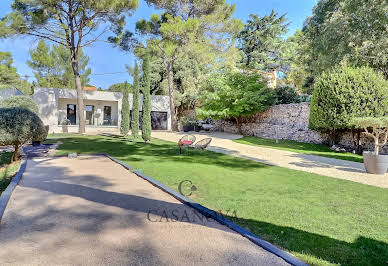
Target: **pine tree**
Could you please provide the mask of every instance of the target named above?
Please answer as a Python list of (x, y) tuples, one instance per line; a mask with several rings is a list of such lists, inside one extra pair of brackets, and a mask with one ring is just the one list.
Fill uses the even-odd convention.
[(146, 52), (143, 59), (143, 105), (142, 112), (143, 110), (142, 129), (142, 137), (145, 143), (146, 142), (151, 140), (151, 111), (150, 90), (150, 58), (149, 51), (146, 51)]
[(139, 69), (137, 63), (135, 63), (134, 74), (133, 94), (133, 98), (132, 117), (131, 121), (132, 135), (135, 140), (136, 140), (138, 136), (139, 132)]
[(121, 114), (122, 119), (121, 120), (121, 125), (120, 130), (121, 134), (125, 136), (128, 134), (129, 130), (129, 99), (128, 101), (129, 93), (129, 87), (126, 81), (125, 84), (123, 87), (122, 93), (123, 95), (122, 105)]

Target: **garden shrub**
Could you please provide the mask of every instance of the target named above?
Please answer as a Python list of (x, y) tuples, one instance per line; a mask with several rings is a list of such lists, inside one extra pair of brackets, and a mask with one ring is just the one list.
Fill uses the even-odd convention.
[(225, 119), (234, 118), (236, 121), (241, 133), (241, 123), (240, 118), (243, 116), (248, 116), (258, 112), (262, 112), (266, 110), (275, 103), (276, 99), (274, 91), (268, 89), (265, 83), (261, 81), (261, 75), (252, 75), (241, 73), (230, 73), (232, 74), (220, 75), (216, 75), (209, 79), (206, 90), (204, 92), (201, 98), (201, 106), (197, 110), (197, 115), (202, 118)]
[(43, 141), (47, 136), (47, 132), (44, 126), (42, 121), (37, 114), (34, 113), (29, 110), (16, 107), (11, 108), (0, 108), (0, 145), (13, 145), (15, 148), (15, 150), (11, 160), (12, 161), (16, 160), (18, 152), (19, 146), (33, 140), (38, 141)]
[(151, 140), (151, 130), (152, 132), (151, 123), (151, 110), (150, 89), (150, 56), (148, 50), (144, 56), (143, 63), (143, 98), (142, 113), (143, 117), (142, 122), (142, 137), (145, 143), (146, 142)]
[(276, 104), (284, 104), (299, 103), (303, 100), (302, 99), (297, 93), (295, 88), (291, 86), (285, 86), (281, 87), (277, 87), (275, 90), (276, 98)]
[(125, 83), (122, 87), (122, 92), (123, 96), (121, 114), (121, 118), (120, 133), (125, 136), (128, 134), (129, 130), (129, 115), (130, 111), (129, 102), (128, 96), (129, 98), (129, 87), (126, 81)]
[(356, 117), (380, 117), (388, 114), (388, 83), (381, 74), (368, 67), (353, 68), (344, 64), (342, 64), (323, 74), (316, 81), (314, 88), (311, 105), (309, 127), (314, 130), (331, 132), (332, 139), (332, 143), (335, 138), (338, 130), (352, 128), (351, 120)]
[(12, 96), (0, 101), (0, 108), (8, 108), (17, 107), (29, 110), (34, 113), (37, 114), (39, 114), (39, 110), (38, 106), (30, 97), (24, 96)]
[(139, 102), (139, 89), (140, 91), (139, 85), (140, 87), (139, 80), (139, 68), (136, 62), (135, 64), (134, 73), (133, 94), (133, 105), (132, 110), (131, 125), (132, 135), (134, 139), (138, 139), (139, 129), (139, 109), (140, 111)]

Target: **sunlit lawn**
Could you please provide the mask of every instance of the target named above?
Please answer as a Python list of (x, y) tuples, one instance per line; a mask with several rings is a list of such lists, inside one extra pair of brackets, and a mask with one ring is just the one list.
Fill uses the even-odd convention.
[(291, 151), (293, 152), (306, 154), (317, 155), (325, 157), (345, 160), (359, 162), (363, 162), (363, 158), (362, 155), (355, 154), (346, 152), (338, 152), (331, 150), (329, 146), (319, 144), (307, 143), (300, 142), (289, 140), (279, 140), (279, 143), (276, 143), (276, 140), (272, 139), (267, 139), (255, 137), (248, 137), (250, 136), (239, 139), (233, 141), (243, 144), (261, 146), (275, 149)]
[(388, 190), (347, 181), (284, 168), (268, 166), (255, 162), (208, 151), (192, 151), (188, 154), (179, 157), (175, 143), (153, 139), (149, 144), (131, 142), (121, 138), (111, 138), (96, 136), (82, 136), (72, 135), (69, 139), (63, 138), (58, 153), (65, 154), (70, 152), (87, 153), (106, 153), (125, 162), (135, 168), (177, 190), (178, 183), (189, 178), (198, 188), (198, 193), (193, 195), (193, 199), (210, 208), (217, 210), (236, 210), (238, 218), (231, 217), (236, 223), (248, 229), (262, 238), (290, 252), (307, 263), (315, 265), (337, 264), (346, 265), (386, 265), (388, 258)]

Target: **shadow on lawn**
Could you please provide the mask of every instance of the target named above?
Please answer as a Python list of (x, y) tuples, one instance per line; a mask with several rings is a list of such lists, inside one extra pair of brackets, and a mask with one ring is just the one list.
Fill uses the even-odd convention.
[(386, 265), (388, 258), (388, 243), (360, 236), (352, 243), (339, 240), (326, 236), (313, 233), (290, 227), (281, 226), (265, 222), (248, 219), (232, 217), (226, 217), (229, 219), (269, 242), (291, 252), (296, 252), (309, 255), (334, 263), (342, 265)]
[(203, 151), (191, 149), (186, 155), (179, 155), (177, 145), (174, 143), (170, 143), (158, 140), (145, 144), (141, 142), (134, 142), (120, 136), (112, 136), (99, 136), (91, 138), (80, 137), (78, 138), (73, 137), (70, 141), (62, 139), (63, 144), (60, 145), (59, 150), (60, 151), (83, 153), (107, 153), (111, 156), (130, 161), (145, 161), (149, 160), (153, 162), (172, 162), (183, 163), (202, 164), (209, 164), (238, 169), (256, 169), (270, 166), (252, 162), (248, 160), (244, 160), (211, 151)]

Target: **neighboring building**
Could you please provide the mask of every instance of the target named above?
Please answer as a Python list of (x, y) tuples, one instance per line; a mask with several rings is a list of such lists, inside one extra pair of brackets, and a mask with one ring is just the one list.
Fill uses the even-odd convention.
[(97, 91), (98, 89), (96, 87), (92, 86), (87, 86), (83, 87), (83, 90), (92, 91)]
[(5, 89), (0, 89), (0, 100), (13, 96), (23, 95), (23, 93), (17, 89), (15, 88), (3, 88)]
[[(49, 125), (49, 129), (50, 133), (59, 133), (68, 130), (68, 132), (78, 132), (78, 124), (77, 91), (68, 89), (42, 88), (35, 88), (34, 93), (32, 97), (39, 107), (40, 112), (40, 116), (45, 125)], [(84, 91), (84, 99), (86, 126), (86, 133), (91, 132), (116, 132), (120, 129), (121, 117), (122, 93), (118, 92), (100, 91)], [(152, 129), (157, 130), (171, 130), (171, 117), (169, 105), (169, 98), (166, 96), (155, 96), (151, 95), (151, 111)], [(130, 111), (132, 108), (132, 102), (133, 94), (129, 94)], [(140, 97), (140, 111), (142, 108), (142, 97)]]

